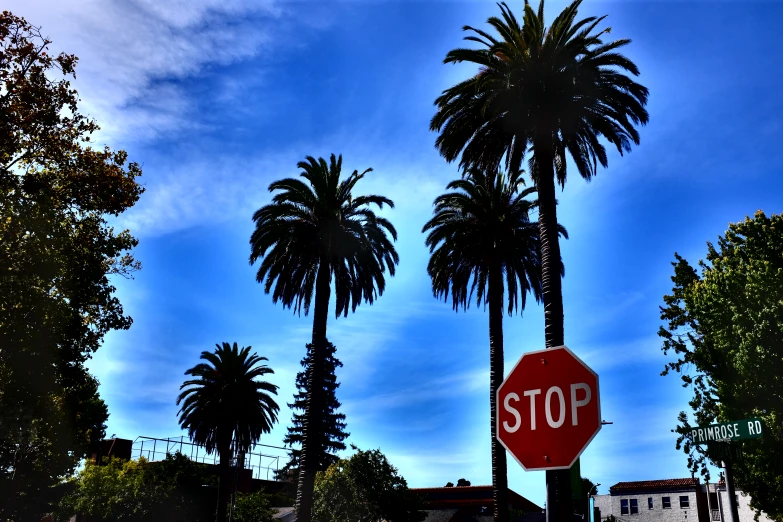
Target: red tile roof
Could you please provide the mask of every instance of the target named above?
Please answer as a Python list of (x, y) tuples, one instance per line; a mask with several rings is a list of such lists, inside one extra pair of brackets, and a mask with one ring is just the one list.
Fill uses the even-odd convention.
[(700, 483), (698, 478), (676, 478), (674, 479), (650, 480), (646, 481), (620, 482), (610, 487), (610, 493), (632, 490), (650, 490), (661, 489), (688, 488), (696, 486)]

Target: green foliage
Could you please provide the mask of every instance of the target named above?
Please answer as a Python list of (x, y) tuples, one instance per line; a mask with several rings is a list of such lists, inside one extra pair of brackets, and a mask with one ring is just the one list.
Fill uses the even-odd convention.
[(142, 520), (150, 515), (150, 507), (168, 496), (170, 486), (166, 484), (159, 484), (149, 480), (148, 468), (149, 464), (145, 459), (126, 461), (113, 458), (104, 465), (96, 465), (88, 462), (83, 470), (78, 475), (75, 482), (76, 486), (72, 496), (66, 497), (63, 510), (68, 509), (68, 514), (82, 513), (103, 520), (131, 521)]
[[(470, 481), (467, 480), (463, 478), (459, 478), (456, 485), (458, 487), (464, 487), (469, 486), (471, 485)], [(449, 481), (444, 487), (455, 487), (454, 483)]]
[(574, 508), (573, 510), (574, 514), (585, 515), (585, 520), (589, 520), (589, 509), (590, 511), (588, 496), (589, 494), (594, 495), (598, 492), (594, 489), (596, 485), (589, 479), (585, 477), (581, 477), (581, 482), (579, 491), (574, 493), (578, 496), (578, 500), (573, 500)]
[(40, 518), (58, 498), (60, 477), (71, 475), (79, 462), (104, 435), (108, 411), (98, 394), (98, 383), (87, 371), (83, 363), (98, 349), (108, 331), (129, 328), (132, 320), (124, 314), (109, 278), (114, 275), (129, 276), (141, 266), (128, 252), (138, 243), (127, 231), (117, 233), (107, 225), (105, 214), (117, 216), (135, 204), (144, 189), (136, 182), (142, 171), (136, 163), (126, 164), (127, 153), (89, 147), (90, 135), (99, 129), (95, 122), (78, 113), (78, 95), (69, 82), (78, 59), (69, 54), (50, 55), (50, 41), (41, 36), (39, 29), (6, 11), (0, 14), (0, 247), (0, 379), (0, 519)]
[[(314, 450), (318, 471), (324, 471), (332, 464), (338, 460), (336, 452), (347, 449), (343, 441), (350, 435), (346, 431), (345, 414), (336, 412), (340, 405), (335, 393), (340, 384), (336, 380), (335, 369), (343, 364), (335, 357), (336, 347), (331, 343), (327, 342), (326, 349), (326, 359), (324, 384), (323, 389), (324, 399), (323, 404), (324, 436), (321, 440), (322, 446)], [(301, 450), (295, 446), (301, 446), (304, 436), (304, 422), (308, 389), (307, 382), (308, 370), (312, 360), (312, 343), (307, 345), (307, 355), (300, 361), (304, 370), (299, 372), (296, 379), (297, 392), (294, 397), (294, 402), (287, 405), (294, 411), (292, 422), (284, 439), (284, 444), (292, 448), (289, 454), (289, 460), (283, 468), (276, 472), (277, 479), (298, 483), (298, 469)]]
[(269, 500), (269, 505), (273, 507), (293, 507), (295, 504), (295, 500), (292, 496), (285, 492), (275, 492), (273, 493), (267, 493), (267, 497)]
[(70, 491), (62, 500), (56, 515), (59, 520), (66, 520), (78, 512), (87, 515), (90, 520), (139, 522), (147, 520), (157, 520), (169, 522), (196, 522), (213, 520), (217, 494), (215, 477), (207, 470), (207, 466), (191, 461), (182, 454), (167, 455), (166, 460), (152, 463), (143, 458), (136, 461), (125, 461), (115, 458), (106, 461), (104, 465), (87, 464), (68, 484)]
[(360, 522), (376, 522), (381, 519), (390, 522), (421, 522), (427, 515), (422, 511), (423, 501), (408, 489), (406, 481), (379, 450), (360, 451), (354, 446), (356, 453), (348, 459), (342, 459), (332, 465), (324, 472), (318, 472), (316, 479), (313, 518), (321, 522), (341, 522), (345, 520)]
[[(694, 414), (695, 426), (754, 417), (762, 418), (766, 429), (764, 438), (743, 442), (743, 457), (733, 464), (736, 485), (752, 497), (751, 506), (765, 512), (774, 519), (783, 520), (783, 420), (783, 214), (767, 216), (760, 210), (753, 217), (730, 225), (726, 233), (718, 238), (718, 246), (708, 243), (707, 260), (699, 262), (700, 274), (682, 257), (675, 253), (673, 294), (664, 296), (665, 307), (661, 307), (661, 317), (667, 324), (659, 329), (665, 354), (673, 353), (675, 360), (668, 363), (662, 375), (674, 371), (681, 375), (684, 387), (690, 387), (694, 394), (690, 404)], [(686, 434), (692, 426), (686, 413), (681, 411), (679, 418), (677, 447), (687, 454), (689, 468), (709, 479), (707, 464), (709, 457), (702, 446), (693, 445)]]
[(231, 485), (229, 466), (231, 456), (248, 452), (259, 439), (262, 433), (269, 433), (277, 419), (279, 407), (272, 397), (277, 393), (277, 385), (255, 379), (275, 372), (262, 362), (268, 358), (249, 353), (252, 347), (244, 347), (240, 350), (237, 344), (224, 343), (213, 352), (202, 352), (200, 358), (207, 361), (187, 370), (185, 374), (195, 377), (184, 382), (179, 389), (184, 389), (177, 399), (177, 404), (182, 403), (179, 420), (181, 427), (188, 430), (189, 437), (196, 443), (205, 447), (208, 453), (217, 451), (220, 461), (220, 487), (217, 511), (218, 521), (225, 516)]
[(270, 508), (270, 497), (262, 491), (257, 492), (245, 494), (238, 492), (232, 519), (235, 522), (272, 522), (274, 513)]

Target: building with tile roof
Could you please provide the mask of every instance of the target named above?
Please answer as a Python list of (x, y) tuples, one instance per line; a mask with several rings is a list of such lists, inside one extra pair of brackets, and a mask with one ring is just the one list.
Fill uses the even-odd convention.
[[(727, 490), (724, 482), (701, 484), (698, 478), (674, 478), (670, 479), (619, 482), (609, 488), (609, 495), (594, 495), (595, 522), (601, 522), (612, 516), (619, 522), (731, 522), (731, 517)], [(750, 498), (737, 489), (736, 499), (740, 518), (739, 522), (754, 522), (755, 513), (749, 506)], [(762, 512), (758, 522), (772, 522)]]

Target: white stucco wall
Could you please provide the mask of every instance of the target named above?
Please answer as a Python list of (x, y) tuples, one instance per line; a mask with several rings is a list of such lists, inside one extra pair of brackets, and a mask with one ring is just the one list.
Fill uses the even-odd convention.
[[(738, 503), (737, 503), (739, 518), (739, 522), (754, 522), (755, 511), (749, 507), (750, 497), (740, 491), (736, 491)], [(717, 491), (723, 514), (723, 522), (731, 522), (729, 502), (728, 494), (725, 487), (718, 487)], [(772, 522), (762, 511), (759, 518), (759, 522)]]
[[(609, 515), (613, 515), (620, 522), (699, 522), (698, 517), (695, 491), (671, 491), (667, 492), (658, 492), (609, 495), (595, 495), (595, 506), (600, 509), (602, 521), (606, 519)], [(639, 510), (638, 514), (631, 514), (625, 515), (621, 514), (621, 502), (624, 499), (630, 500), (637, 499)], [(680, 508), (679, 496), (688, 497), (688, 508)], [(663, 508), (663, 497), (670, 497), (671, 508)], [(648, 498), (653, 498), (653, 509), (648, 508)]]

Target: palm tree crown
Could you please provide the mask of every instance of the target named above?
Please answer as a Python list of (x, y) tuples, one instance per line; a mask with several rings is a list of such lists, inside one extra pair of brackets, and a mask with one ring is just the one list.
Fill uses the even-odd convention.
[(202, 444), (208, 452), (225, 450), (247, 452), (259, 439), (262, 433), (269, 433), (277, 418), (279, 407), (271, 395), (277, 393), (278, 386), (256, 379), (275, 372), (266, 365), (260, 363), (268, 358), (250, 354), (251, 346), (238, 349), (237, 342), (232, 346), (225, 342), (213, 352), (202, 351), (200, 358), (207, 361), (187, 370), (186, 374), (195, 378), (184, 382), (180, 389), (184, 389), (177, 399), (177, 405), (182, 404), (179, 414), (181, 427), (188, 430), (189, 437), (197, 443)]
[[(486, 22), (499, 33), (499, 38), (468, 25), (463, 28), (474, 33), (464, 39), (482, 44), (480, 49), (459, 48), (449, 51), (444, 63), (473, 62), (481, 68), (476, 75), (444, 91), (435, 103), (438, 110), (431, 122), (431, 128), (441, 132), (435, 144), (447, 161), (454, 161), (462, 151), (461, 166), (475, 165), (487, 171), (496, 170), (505, 154), (507, 170), (517, 171), (529, 146), (549, 142), (547, 154), (553, 158), (558, 181), (562, 186), (566, 179), (566, 151), (570, 154), (581, 176), (588, 180), (596, 173), (597, 163), (607, 167), (606, 149), (598, 140), (602, 136), (622, 154), (630, 149), (631, 142), (639, 144), (639, 135), (635, 125), (648, 123), (648, 114), (644, 107), (648, 97), (648, 89), (631, 80), (625, 73), (638, 76), (636, 64), (616, 51), (631, 42), (627, 38), (605, 43), (601, 38), (611, 30), (594, 31), (605, 17), (589, 17), (576, 22), (577, 10), (583, 0), (576, 0), (560, 13), (548, 29), (544, 23), (544, 0), (536, 12), (526, 0), (522, 26), (504, 2), (499, 4), (503, 17), (492, 17)], [(536, 178), (536, 168), (530, 173)]]
[(282, 301), (283, 305), (308, 314), (319, 268), (324, 262), (335, 279), (336, 315), (347, 315), (349, 308), (354, 311), (362, 299), (370, 303), (385, 290), (385, 270), (393, 277), (399, 257), (389, 237), (396, 240), (396, 230), (388, 220), (375, 214), (368, 206), (376, 204), (380, 210), (385, 205), (394, 206), (390, 199), (379, 195), (353, 196), (351, 192), (359, 180), (372, 169), (359, 173), (355, 171), (345, 179), (340, 180), (342, 156), (331, 155), (329, 164), (322, 158), (316, 159), (310, 156), (297, 164), (305, 181), (289, 178), (271, 183), (269, 191), (278, 191), (271, 203), (259, 209), (253, 216), (256, 228), (251, 237), (251, 264), (263, 257), (256, 278), (259, 283), (265, 281), (265, 292), (273, 291), (273, 302)]
[[(471, 169), (463, 179), (452, 181), (446, 188), (455, 191), (443, 194), (435, 200), (434, 217), (423, 227), (423, 232), (430, 231), (425, 242), (432, 252), (428, 267), (434, 294), (447, 300), (450, 292), (454, 309), (467, 307), (475, 291), (478, 307), (487, 300), (489, 272), (492, 264), (497, 264), (504, 274), (508, 315), (525, 306), (527, 293), (532, 293), (537, 302), (541, 299), (541, 268), (538, 224), (530, 221), (529, 214), (537, 202), (525, 199), (536, 191), (532, 188), (520, 190), (524, 179), (518, 174), (506, 175), (501, 172), (490, 177), (476, 169)], [(560, 226), (561, 234), (567, 237), (567, 231)], [(501, 297), (505, 290), (501, 287)]]

